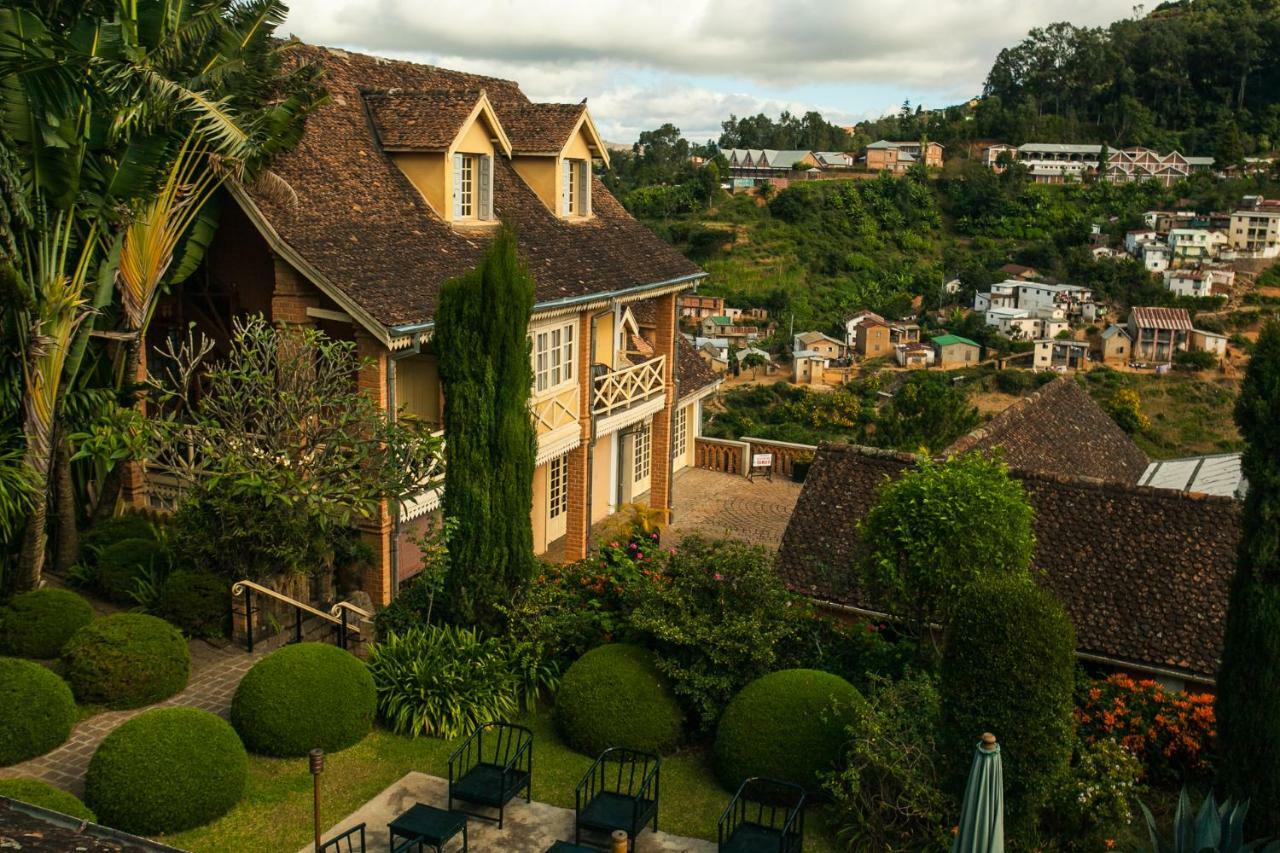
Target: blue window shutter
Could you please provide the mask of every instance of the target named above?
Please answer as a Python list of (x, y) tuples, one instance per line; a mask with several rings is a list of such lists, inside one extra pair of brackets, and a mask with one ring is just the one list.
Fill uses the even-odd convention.
[(572, 162), (567, 159), (563, 161), (562, 174), (562, 182), (560, 206), (560, 211), (562, 216), (567, 216), (571, 214), (570, 205), (570, 190), (571, 170), (573, 166)]
[(453, 175), (452, 194), (453, 218), (461, 218), (462, 214), (462, 199), (461, 194), (463, 155), (455, 153), (453, 156)]
[(479, 169), (478, 182), (478, 219), (489, 220), (493, 218), (492, 207), (492, 186), (493, 158), (489, 156), (480, 156), (478, 160)]

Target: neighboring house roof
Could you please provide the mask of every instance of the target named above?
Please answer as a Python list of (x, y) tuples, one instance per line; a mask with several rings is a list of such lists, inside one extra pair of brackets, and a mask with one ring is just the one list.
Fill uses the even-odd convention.
[(769, 165), (775, 168), (789, 168), (807, 157), (812, 155), (812, 152), (807, 150), (770, 150), (766, 152)]
[(1103, 331), (1100, 336), (1102, 339), (1106, 340), (1119, 335), (1129, 340), (1129, 335), (1127, 331), (1123, 326), (1116, 324), (1112, 324)]
[(730, 326), (733, 322), (731, 318), (727, 316), (717, 315), (704, 318), (704, 322), (709, 322), (714, 325), (723, 326)]
[[(251, 187), (236, 194), (250, 204), (271, 246), (326, 291), (336, 291), (352, 309), (382, 327), (401, 327), (430, 321), (442, 283), (475, 267), (493, 234), (489, 229), (455, 229), (441, 219), (382, 149), (361, 93), (371, 90), (457, 93), (441, 102), (449, 109), (482, 88), (500, 121), (523, 115), (530, 102), (514, 82), (310, 45), (299, 45), (289, 53), (288, 63), (316, 63), (322, 67), (329, 99), (309, 117), (301, 141), (274, 161), (271, 169), (297, 193), (296, 203)], [(592, 183), (592, 219), (568, 223), (553, 214), (516, 173), (509, 160), (499, 155), (493, 166), (495, 216), (515, 224), (520, 255), (535, 278), (535, 302), (543, 304), (636, 290), (700, 277), (699, 268), (629, 215), (598, 179)], [(413, 100), (398, 98), (382, 112), (381, 129), (384, 135)], [(434, 124), (413, 129), (427, 137), (435, 133)]]
[(1022, 265), (1011, 263), (1000, 266), (1000, 271), (1015, 277), (1025, 275), (1039, 276), (1038, 271), (1034, 268)]
[(683, 336), (679, 336), (676, 342), (676, 352), (675, 373), (681, 399), (701, 391), (710, 386), (719, 384), (722, 380), (697, 353), (696, 349)]
[(810, 331), (797, 334), (796, 339), (803, 345), (803, 348), (808, 348), (812, 344), (825, 341), (843, 347), (844, 342), (818, 331)]
[[(1056, 476), (1013, 470), (1010, 474), (1022, 484), (1035, 511), (1033, 578), (1062, 602), (1076, 627), (1078, 653), (1111, 662), (1206, 682), (1213, 680), (1220, 660), (1229, 586), (1240, 532), (1240, 504), (1234, 500), (1076, 477)], [(885, 609), (858, 582), (856, 566), (865, 549), (857, 530), (883, 482), (898, 477), (916, 461), (909, 455), (849, 445), (823, 444), (818, 450), (781, 545), (780, 572), (795, 588), (814, 597), (878, 614)]]
[(75, 818), (58, 812), (20, 802), (0, 796), (0, 843), (0, 849), (22, 851), (26, 853), (66, 853), (71, 850), (80, 853), (182, 853), (177, 848)]
[(980, 348), (976, 342), (964, 337), (952, 334), (936, 336), (931, 338), (932, 342), (939, 347), (961, 344)]
[(1018, 147), (1020, 152), (1035, 153), (1067, 153), (1100, 154), (1102, 146), (1097, 144), (1040, 143), (1026, 143)]
[[(1063, 376), (1048, 383), (1033, 393), (1017, 400), (979, 428), (959, 439), (943, 452), (948, 455), (971, 451), (1000, 452), (1005, 462), (1012, 468), (1056, 474), (1082, 476), (1131, 484), (1137, 482), (1149, 466), (1147, 456), (1073, 378)], [(1054, 342), (1059, 343), (1087, 345), (1083, 342)]]
[(1141, 328), (1151, 328), (1163, 330), (1182, 330), (1189, 331), (1193, 329), (1189, 313), (1186, 309), (1159, 307), (1135, 307), (1131, 309), (1130, 322)]
[(878, 140), (878, 141), (868, 144), (866, 149), (894, 149), (899, 147), (901, 143), (885, 140)]
[(1243, 477), (1240, 453), (1226, 453), (1176, 459), (1157, 460), (1150, 464), (1139, 481), (1139, 485), (1239, 498), (1243, 498), (1247, 489), (1247, 482)]

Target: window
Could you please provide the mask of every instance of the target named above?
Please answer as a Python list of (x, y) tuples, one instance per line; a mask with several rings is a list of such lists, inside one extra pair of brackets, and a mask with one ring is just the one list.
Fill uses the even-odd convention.
[(649, 424), (646, 424), (634, 434), (633, 473), (633, 481), (638, 482), (647, 477), (649, 473), (651, 458), (651, 436)]
[(465, 218), (473, 216), (474, 204), (474, 187), (475, 157), (470, 155), (461, 157), (461, 173), (458, 187), (459, 207), (459, 216)]
[(562, 216), (589, 216), (591, 211), (590, 188), (590, 171), (591, 165), (589, 160), (576, 160), (564, 159), (562, 163), (562, 178), (560, 210)]
[(467, 154), (458, 153), (453, 155), (453, 219), (493, 220), (492, 197), (492, 174), (493, 170), (492, 157), (487, 155)]
[(686, 453), (687, 447), (688, 413), (688, 407), (677, 408), (674, 421), (674, 432), (672, 446), (672, 458), (680, 458)]
[(549, 464), (549, 519), (555, 519), (567, 511), (568, 501), (568, 455), (551, 460)]
[(575, 325), (570, 323), (537, 332), (534, 337), (534, 356), (535, 392), (541, 393), (571, 382), (574, 377), (574, 341)]

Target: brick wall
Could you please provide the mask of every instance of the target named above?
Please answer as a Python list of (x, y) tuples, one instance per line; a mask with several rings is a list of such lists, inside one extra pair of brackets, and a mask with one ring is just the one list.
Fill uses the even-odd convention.
[(676, 294), (668, 294), (654, 300), (657, 325), (654, 338), (655, 353), (666, 355), (663, 381), (665, 392), (665, 407), (652, 418), (652, 441), (651, 478), (649, 504), (652, 508), (669, 510), (671, 506), (671, 460), (672, 418), (676, 397), (674, 377), (676, 321), (675, 316)]

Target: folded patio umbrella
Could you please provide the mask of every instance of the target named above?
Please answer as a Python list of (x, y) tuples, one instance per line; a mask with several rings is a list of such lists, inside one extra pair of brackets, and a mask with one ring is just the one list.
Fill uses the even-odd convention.
[(1003, 853), (1004, 847), (1002, 770), (999, 746), (994, 735), (985, 732), (976, 748), (964, 796), (958, 829), (952, 847), (952, 853)]

